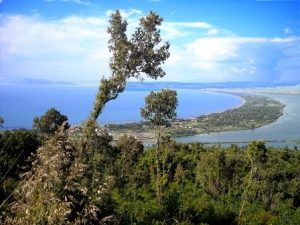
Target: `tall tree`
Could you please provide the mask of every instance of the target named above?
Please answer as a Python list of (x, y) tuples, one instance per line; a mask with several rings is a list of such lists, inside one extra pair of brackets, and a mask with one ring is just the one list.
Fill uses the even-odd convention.
[[(96, 132), (97, 124), (97, 119), (108, 102), (117, 98), (119, 94), (124, 91), (129, 78), (143, 79), (143, 75), (155, 79), (166, 75), (161, 66), (169, 56), (169, 42), (162, 43), (162, 41), (158, 27), (162, 24), (163, 19), (154, 12), (150, 12), (147, 16), (140, 18), (139, 25), (129, 39), (126, 34), (127, 26), (127, 21), (122, 19), (121, 13), (118, 10), (112, 14), (109, 21), (110, 25), (107, 30), (110, 35), (109, 44), (109, 50), (112, 54), (109, 67), (112, 75), (108, 78), (102, 78), (100, 82), (99, 89), (95, 100), (93, 109), (88, 119), (85, 124), (81, 150), (82, 158), (90, 162), (94, 161), (96, 153), (94, 146), (90, 144), (94, 142), (93, 139), (99, 139)], [(96, 171), (100, 168), (91, 163), (89, 171)], [(109, 147), (109, 143), (107, 143), (101, 147), (104, 148)], [(95, 190), (94, 186), (87, 189)], [(93, 179), (95, 175), (88, 175)], [(93, 181), (90, 183), (94, 184), (96, 182)]]
[[(107, 30), (110, 35), (109, 44), (109, 50), (112, 54), (109, 67), (112, 75), (108, 78), (102, 78), (100, 82), (99, 89), (94, 104), (93, 110), (85, 124), (81, 150), (82, 157), (87, 161), (94, 161), (95, 155), (95, 148), (90, 144), (94, 142), (92, 139), (97, 138), (96, 127), (97, 129), (97, 119), (108, 102), (117, 98), (119, 94), (124, 91), (129, 78), (143, 79), (143, 75), (155, 79), (166, 75), (161, 66), (169, 56), (169, 42), (162, 43), (162, 41), (158, 27), (162, 24), (163, 19), (154, 12), (150, 12), (147, 16), (140, 18), (139, 25), (129, 39), (126, 34), (127, 26), (127, 21), (122, 19), (121, 12), (117, 11), (112, 14), (109, 21), (110, 25)], [(94, 164), (90, 164), (91, 169), (88, 171), (95, 171), (100, 169)], [(93, 179), (94, 175), (88, 175)], [(88, 187), (92, 190), (96, 188)]]
[(118, 10), (112, 14), (109, 21), (110, 25), (107, 30), (110, 35), (109, 46), (109, 50), (112, 54), (110, 62), (111, 77), (101, 79), (98, 92), (94, 104), (93, 110), (86, 124), (87, 132), (91, 131), (94, 129), (97, 119), (101, 113), (106, 103), (117, 98), (119, 94), (124, 91), (129, 78), (143, 79), (143, 74), (153, 79), (156, 79), (165, 75), (165, 73), (161, 67), (161, 66), (169, 56), (169, 42), (162, 43), (160, 32), (158, 28), (161, 24), (163, 20), (160, 16), (153, 12), (150, 12), (147, 16), (140, 19), (139, 25), (129, 39), (126, 34), (127, 26), (127, 21), (122, 19), (120, 12)]
[(141, 109), (141, 116), (148, 121), (155, 127), (157, 143), (155, 156), (156, 160), (156, 170), (157, 176), (156, 185), (157, 197), (160, 202), (162, 197), (161, 188), (161, 180), (162, 174), (161, 163), (160, 154), (161, 156), (160, 148), (161, 134), (161, 130), (163, 126), (169, 126), (171, 125), (170, 121), (177, 116), (176, 110), (178, 103), (177, 96), (177, 92), (173, 90), (163, 89), (159, 92), (155, 92), (151, 91), (151, 92), (145, 99), (146, 104), (144, 108)]

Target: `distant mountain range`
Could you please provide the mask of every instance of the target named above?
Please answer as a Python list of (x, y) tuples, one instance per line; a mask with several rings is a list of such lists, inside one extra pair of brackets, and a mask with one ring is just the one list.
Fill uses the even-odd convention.
[(263, 82), (234, 82), (212, 83), (189, 83), (169, 82), (129, 82), (127, 88), (127, 90), (158, 90), (163, 88), (184, 89), (200, 89), (221, 88), (261, 88), (268, 87), (268, 88), (272, 87), (293, 86), (297, 85), (300, 83), (290, 82), (283, 82), (279, 83)]
[(43, 79), (31, 79), (27, 78), (29, 79), (25, 79), (18, 82), (16, 83), (25, 84), (33, 84), (50, 85), (75, 85), (74, 83), (63, 81), (54, 81)]
[[(128, 82), (127, 89), (132, 91), (137, 90), (135, 91), (144, 90), (159, 90), (163, 88), (184, 89), (200, 89), (221, 88), (254, 88), (275, 87), (290, 86), (294, 86), (299, 84), (299, 82), (240, 82), (233, 82), (211, 83), (195, 83), (173, 82), (162, 82), (159, 81), (155, 82)], [(82, 84), (65, 81), (55, 81), (43, 79), (36, 79), (29, 78), (18, 81), (12, 82), (8, 82), (2, 81), (2, 84), (14, 84), (35, 85), (76, 85), (81, 86)], [(93, 84), (89, 84), (88, 86), (98, 86), (98, 81)], [(82, 86), (86, 86), (85, 84)]]

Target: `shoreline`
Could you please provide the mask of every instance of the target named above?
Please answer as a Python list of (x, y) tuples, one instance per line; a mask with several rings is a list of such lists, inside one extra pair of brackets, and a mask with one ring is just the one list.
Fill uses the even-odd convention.
[[(201, 116), (204, 115), (209, 115), (213, 113), (220, 113), (224, 112), (228, 110), (236, 109), (243, 106), (246, 102), (246, 100), (242, 97), (239, 95), (235, 93), (230, 93), (228, 90), (227, 92), (223, 91), (219, 91), (203, 89), (191, 89), (193, 90), (197, 90), (203, 92), (210, 92), (214, 93), (230, 95), (235, 97), (236, 98), (241, 100), (241, 104), (240, 102), (238, 105), (230, 107), (221, 111), (211, 112), (204, 114), (196, 116), (185, 118), (177, 118), (174, 120), (192, 120), (196, 119)], [(133, 120), (132, 122), (116, 123), (114, 124), (123, 124), (136, 123), (140, 123), (144, 121), (134, 122)], [(182, 90), (192, 90), (190, 89), (179, 89)], [(105, 123), (104, 125), (106, 125)]]
[[(244, 106), (248, 108), (249, 107), (244, 105), (247, 104), (251, 105), (250, 109), (247, 109), (246, 113), (251, 113), (252, 108), (253, 100), (246, 99), (250, 96), (252, 98), (259, 98), (270, 101), (272, 105), (273, 104), (276, 103), (281, 108), (278, 112), (277, 116), (271, 120), (266, 120), (254, 125), (254, 124), (250, 122), (253, 122), (253, 120), (249, 121), (245, 121), (244, 122), (244, 126), (232, 126), (228, 128), (219, 128), (213, 127), (210, 129), (204, 129), (204, 132), (199, 132), (195, 133), (195, 135), (200, 134), (208, 134), (216, 132), (218, 133), (223, 132), (230, 131), (234, 131), (249, 130), (259, 128), (266, 125), (276, 122), (283, 114), (283, 109), (285, 105), (278, 101), (270, 97), (265, 95), (249, 94), (250, 93), (245, 94), (237, 92), (229, 92), (219, 91), (219, 92), (233, 95), (243, 100), (242, 104), (240, 106), (229, 109), (222, 112), (215, 113), (211, 113), (207, 115), (202, 115), (196, 118), (210, 118), (212, 121), (216, 115), (222, 117), (223, 114), (229, 114), (230, 117), (230, 115), (230, 114), (237, 111), (244, 110)], [(191, 136), (189, 135), (179, 135), (178, 137)], [(251, 125), (245, 125), (247, 122), (251, 123)], [(189, 119), (185, 121), (189, 122)], [(233, 118), (234, 116), (235, 115), (231, 115)], [(206, 124), (209, 125), (211, 124)]]
[[(269, 97), (273, 98), (278, 101), (286, 105), (283, 110), (283, 114), (275, 121), (264, 126), (260, 127), (256, 129), (248, 129), (233, 131), (217, 132), (213, 132), (209, 134), (198, 134), (193, 136), (177, 137), (174, 139), (178, 142), (183, 143), (197, 142), (213, 144), (215, 143), (227, 146), (229, 141), (231, 143), (241, 144), (238, 142), (244, 142), (248, 143), (253, 140), (264, 140), (268, 146), (273, 147), (283, 147), (287, 146), (293, 148), (296, 146), (300, 150), (300, 132), (299, 134), (300, 117), (298, 113), (300, 105), (299, 104), (299, 99), (300, 95), (293, 95), (295, 94), (287, 95), (282, 95), (277, 93), (275, 94), (265, 94)], [(245, 143), (242, 143), (243, 146)]]
[[(221, 90), (217, 91), (213, 90), (216, 92), (233, 95), (241, 99), (243, 101), (239, 105), (221, 112), (217, 112), (199, 116), (192, 119), (176, 119), (171, 122), (173, 126), (164, 129), (164, 133), (168, 134), (173, 138), (192, 136), (199, 134), (207, 134), (215, 132), (247, 130), (261, 127), (276, 121), (283, 113), (284, 104), (267, 96), (254, 94), (246, 94)], [(147, 144), (155, 137), (153, 129), (149, 123), (145, 122), (140, 122), (138, 123), (116, 124), (107, 124), (105, 126), (113, 136), (116, 141), (122, 134), (128, 134), (134, 136), (139, 140)], [(211, 89), (206, 91), (212, 91)]]
[(242, 107), (246, 102), (246, 100), (242, 97), (241, 96), (242, 93), (240, 92), (236, 92), (236, 93), (228, 91), (223, 91), (219, 90), (221, 91), (215, 90), (207, 90), (209, 91), (217, 93), (221, 93), (230, 95), (234, 96), (242, 101), (241, 102), (239, 105), (238, 105), (230, 108), (221, 112), (219, 113), (221, 113), (228, 110), (235, 109)]

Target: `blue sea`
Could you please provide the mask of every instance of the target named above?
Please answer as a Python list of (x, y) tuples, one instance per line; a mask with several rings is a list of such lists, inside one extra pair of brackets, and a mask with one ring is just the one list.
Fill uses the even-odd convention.
[[(68, 116), (70, 124), (79, 124), (87, 118), (92, 108), (95, 95), (97, 91), (97, 87), (72, 85), (48, 85), (26, 84), (0, 84), (0, 114), (5, 120), (3, 129), (26, 128), (32, 128), (33, 117), (43, 115), (49, 108), (54, 107), (62, 113)], [(241, 104), (241, 99), (235, 96), (226, 94), (190, 89), (177, 89), (179, 106), (177, 112), (178, 118), (192, 118), (197, 116), (214, 112), (220, 112), (230, 108), (236, 107)], [(152, 86), (146, 85), (130, 86), (126, 91), (119, 95), (117, 99), (108, 103), (100, 117), (98, 122), (101, 124), (110, 123), (121, 123), (137, 121), (141, 121), (140, 112), (140, 108), (144, 106), (144, 99), (150, 92)]]

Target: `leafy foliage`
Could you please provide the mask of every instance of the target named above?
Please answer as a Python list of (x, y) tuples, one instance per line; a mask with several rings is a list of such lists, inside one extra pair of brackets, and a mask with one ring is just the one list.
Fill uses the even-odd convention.
[[(161, 184), (162, 191), (161, 202), (156, 199), (156, 147), (143, 151), (143, 146), (134, 137), (128, 136), (121, 137), (115, 145), (111, 145), (112, 138), (103, 130), (99, 130), (89, 141), (88, 152), (83, 152), (75, 128), (66, 129), (66, 126), (58, 130), (52, 139), (47, 141), (45, 145), (38, 149), (36, 158), (33, 162), (32, 169), (26, 173), (25, 178), (14, 193), (15, 200), (11, 206), (11, 211), (7, 211), (5, 223), (10, 224), (154, 224), (299, 224), (300, 174), (300, 154), (297, 150), (286, 148), (267, 148), (262, 141), (254, 141), (246, 148), (233, 145), (227, 148), (219, 146), (205, 146), (200, 143), (179, 144), (165, 137), (161, 139), (161, 166), (162, 172)], [(94, 149), (93, 153), (89, 152)]]
[(161, 156), (166, 152), (162, 152), (161, 145), (161, 139), (166, 138), (165, 140), (169, 141), (167, 137), (161, 137), (161, 130), (162, 126), (170, 126), (170, 120), (176, 117), (176, 109), (178, 104), (177, 97), (177, 92), (173, 90), (163, 89), (159, 92), (153, 92), (152, 90), (145, 100), (146, 103), (145, 108), (141, 108), (141, 116), (150, 122), (156, 129), (157, 146), (155, 151), (156, 179), (156, 191), (157, 191), (156, 195), (160, 202), (162, 202), (162, 191), (164, 184), (165, 172), (166, 172), (164, 167), (165, 165)]
[(11, 200), (10, 196), (11, 192), (15, 189), (18, 184), (20, 180), (20, 175), (26, 171), (30, 170), (31, 166), (31, 161), (35, 154), (37, 149), (40, 144), (36, 134), (31, 131), (21, 129), (21, 130), (6, 131), (0, 134), (0, 191), (0, 195), (1, 203), (6, 205)]
[[(109, 192), (111, 183), (111, 178), (98, 169), (102, 162), (102, 156), (101, 152), (90, 155), (81, 152), (79, 145), (80, 140), (73, 129), (68, 130), (68, 126), (66, 122), (64, 123), (54, 136), (44, 145), (38, 149), (36, 158), (32, 164), (32, 169), (25, 174), (25, 178), (14, 192), (15, 201), (12, 204), (9, 212), (5, 219), (6, 224), (86, 224), (94, 224), (96, 221), (107, 220), (111, 210), (110, 206), (111, 204)], [(105, 148), (104, 138), (98, 135), (93, 138), (93, 143), (97, 142), (97, 137), (101, 142), (101, 149)]]
[(169, 126), (170, 124), (170, 120), (176, 117), (176, 109), (178, 104), (177, 95), (176, 91), (173, 90), (163, 89), (159, 92), (155, 92), (151, 91), (150, 93), (145, 99), (146, 104), (144, 108), (141, 109), (141, 116), (147, 120), (156, 127), (165, 126)]
[[(117, 203), (116, 210), (123, 224), (254, 224), (296, 224), (300, 222), (299, 217), (299, 167), (300, 153), (295, 150), (289, 149), (289, 160), (283, 159), (286, 150), (282, 149), (266, 148), (262, 142), (257, 141), (251, 143), (246, 149), (235, 145), (225, 148), (218, 146), (204, 146), (199, 143), (180, 144), (173, 142), (163, 142), (162, 152), (168, 152), (164, 165), (167, 170), (161, 203), (156, 200), (155, 189), (156, 182), (154, 166), (155, 158), (155, 149), (146, 150), (134, 166), (135, 174), (135, 179), (130, 179), (121, 187), (114, 190), (113, 197)], [(249, 179), (252, 168), (248, 152), (254, 149), (265, 149), (265, 161), (256, 161), (255, 169), (252, 173), (249, 186)], [(244, 205), (242, 215), (239, 214), (242, 205)]]
[(61, 126), (63, 122), (68, 120), (67, 116), (62, 114), (54, 108), (50, 108), (43, 116), (34, 118), (34, 122), (33, 126), (35, 130), (37, 130), (38, 133), (49, 135), (53, 135), (57, 129)]
[(112, 54), (110, 61), (111, 78), (102, 78), (100, 84), (89, 123), (92, 125), (102, 111), (106, 103), (117, 98), (119, 94), (125, 90), (127, 80), (132, 77), (142, 79), (141, 73), (151, 78), (156, 79), (165, 75), (165, 73), (160, 66), (169, 56), (169, 43), (161, 43), (160, 33), (157, 27), (160, 26), (163, 19), (153, 12), (150, 12), (148, 16), (141, 18), (139, 25), (129, 40), (126, 34), (127, 26), (127, 21), (122, 19), (120, 12), (118, 10), (111, 15), (108, 31), (111, 37), (109, 41), (109, 49)]

